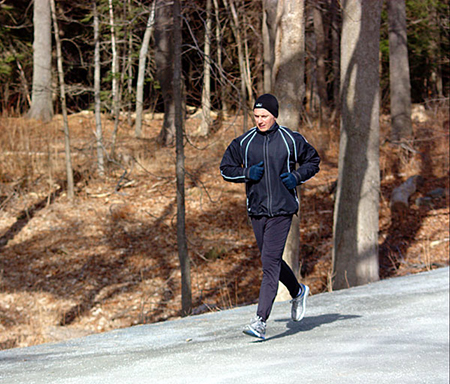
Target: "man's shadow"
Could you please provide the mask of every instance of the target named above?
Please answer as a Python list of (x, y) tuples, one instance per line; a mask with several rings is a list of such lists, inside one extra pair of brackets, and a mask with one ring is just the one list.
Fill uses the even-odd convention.
[(358, 315), (343, 315), (336, 313), (333, 314), (327, 314), (316, 316), (305, 317), (301, 322), (293, 322), (290, 318), (282, 319), (275, 320), (275, 322), (286, 322), (287, 330), (280, 334), (267, 338), (266, 341), (273, 340), (293, 335), (300, 332), (305, 332), (310, 331), (325, 324), (329, 324), (334, 322), (352, 319), (362, 317)]

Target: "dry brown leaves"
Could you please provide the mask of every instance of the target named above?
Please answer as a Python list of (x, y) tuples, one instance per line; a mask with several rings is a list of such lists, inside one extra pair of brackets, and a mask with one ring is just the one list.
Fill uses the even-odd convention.
[[(0, 349), (35, 345), (140, 324), (178, 318), (181, 306), (180, 279), (176, 235), (175, 154), (174, 148), (162, 148), (155, 142), (162, 122), (157, 120), (147, 122), (142, 140), (134, 140), (132, 130), (124, 122), (120, 125), (117, 162), (111, 164), (104, 180), (95, 175), (94, 119), (89, 113), (70, 116), (74, 165), (78, 178), (76, 199), (71, 203), (59, 187), (64, 187), (64, 167), (60, 123), (58, 119), (47, 125), (16, 119), (0, 119), (2, 144), (0, 183)], [(257, 302), (261, 273), (258, 251), (246, 216), (244, 186), (225, 183), (217, 170), (222, 154), (230, 141), (242, 131), (242, 121), (226, 121), (209, 139), (195, 136), (198, 120), (190, 119), (186, 122), (190, 141), (186, 146), (186, 226), (191, 267), (194, 314)], [(381, 147), (382, 184), (380, 212), (380, 260), (382, 277), (398, 276), (448, 265), (449, 235), (448, 164), (448, 140), (432, 139), (449, 132), (435, 121), (416, 125), (416, 140), (413, 150), (395, 148), (384, 141)], [(317, 129), (306, 127), (303, 132), (310, 142), (321, 148), (324, 160), (319, 174), (302, 188), (301, 241), (301, 270), (303, 280), (310, 285), (313, 295), (328, 290), (331, 267), (333, 208), (333, 185), (337, 177), (337, 132), (320, 136)], [(417, 172), (425, 176), (425, 182), (412, 198), (408, 214), (399, 224), (390, 217), (389, 200), (392, 189)], [(444, 188), (444, 195), (428, 200), (426, 205), (416, 205), (415, 200), (438, 188)], [(107, 140), (111, 136), (112, 122), (105, 118), (103, 123)], [(387, 137), (388, 121), (382, 122), (383, 137)]]

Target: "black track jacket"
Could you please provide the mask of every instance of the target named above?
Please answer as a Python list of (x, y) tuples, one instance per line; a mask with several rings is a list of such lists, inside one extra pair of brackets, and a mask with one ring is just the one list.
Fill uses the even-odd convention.
[[(251, 129), (240, 137), (234, 139), (226, 150), (220, 165), (220, 170), (224, 180), (239, 183), (246, 183), (247, 204), (248, 214), (252, 216), (274, 216), (294, 214), (298, 212), (298, 202), (296, 189), (288, 190), (281, 180), (280, 175), (286, 172), (291, 172), (295, 177), (298, 185), (313, 177), (319, 170), (320, 157), (317, 152), (305, 139), (302, 135), (276, 123), (268, 131), (262, 132), (256, 127)], [(263, 161), (264, 171), (263, 176), (259, 181), (255, 182), (249, 179), (249, 173), (250, 167)], [(300, 166), (295, 169), (296, 163)]]

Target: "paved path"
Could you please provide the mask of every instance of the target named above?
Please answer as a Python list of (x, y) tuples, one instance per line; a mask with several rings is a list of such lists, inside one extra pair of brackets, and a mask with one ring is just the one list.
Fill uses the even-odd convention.
[(242, 334), (241, 329), (254, 315), (256, 307), (250, 306), (161, 323), (134, 327), (60, 343), (0, 351), (0, 383), (47, 384), (103, 384), (182, 383), (324, 383), (328, 384), (413, 383), (449, 383), (449, 267), (430, 272), (387, 280), (364, 286), (309, 297), (307, 316), (301, 323), (294, 323), (289, 319), (290, 302), (276, 303), (268, 323), (267, 340), (262, 342)]

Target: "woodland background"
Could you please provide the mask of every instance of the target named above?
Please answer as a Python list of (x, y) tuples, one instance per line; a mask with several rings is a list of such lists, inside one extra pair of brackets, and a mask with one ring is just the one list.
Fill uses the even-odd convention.
[[(33, 1), (0, 1), (0, 9), (0, 348), (11, 348), (64, 339), (139, 324), (166, 320), (181, 316), (181, 275), (177, 249), (176, 151), (174, 133), (167, 136), (167, 117), (163, 86), (157, 73), (161, 39), (156, 24), (146, 57), (141, 133), (136, 130), (138, 59), (154, 3), (134, 1), (55, 1), (62, 56), (74, 183), (74, 198), (68, 197), (61, 93), (58, 80), (55, 40), (52, 36), (52, 117), (29, 119), (33, 84)], [(208, 24), (207, 1), (182, 2), (182, 62), (185, 102), (186, 237), (191, 267), (192, 314), (253, 303), (257, 300), (261, 275), (258, 251), (247, 219), (243, 186), (224, 183), (217, 168), (228, 142), (253, 124), (247, 111), (254, 97), (265, 92), (262, 1), (215, 1), (211, 8), (211, 53), (205, 54), (205, 31)], [(380, 46), (380, 138), (379, 275), (384, 278), (423, 271), (448, 265), (449, 241), (449, 127), (448, 104), (449, 76), (449, 7), (445, 1), (406, 1), (407, 30), (412, 109), (412, 136), (402, 142), (391, 135), (388, 18), (385, 3), (381, 15)], [(305, 48), (304, 93), (299, 130), (321, 152), (321, 172), (301, 188), (299, 272), (314, 294), (332, 290), (333, 215), (338, 172), (340, 124), (339, 47), (343, 10), (339, 1), (305, 1), (304, 28)], [(102, 173), (98, 165), (95, 107), (95, 47), (93, 2), (98, 7), (99, 31), (101, 123), (105, 161)], [(394, 189), (416, 174), (421, 178), (401, 219), (394, 217), (390, 202)], [(211, 119), (206, 124), (204, 91), (205, 57), (216, 58), (219, 50), (223, 61), (212, 60), (210, 86)], [(239, 58), (244, 59), (247, 90), (241, 89), (244, 80)], [(112, 47), (111, 8), (114, 16), (115, 51)], [(324, 69), (325, 83), (321, 83), (320, 68)], [(218, 24), (220, 40), (214, 37)], [(112, 69), (114, 50), (116, 68)]]

